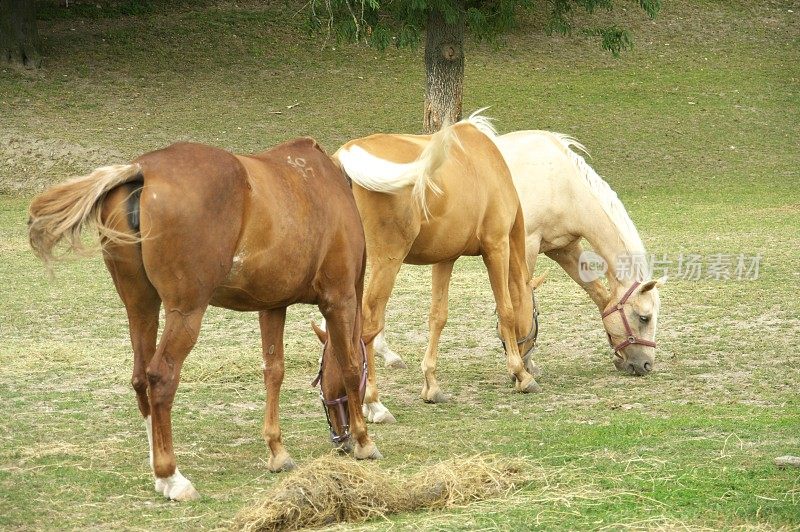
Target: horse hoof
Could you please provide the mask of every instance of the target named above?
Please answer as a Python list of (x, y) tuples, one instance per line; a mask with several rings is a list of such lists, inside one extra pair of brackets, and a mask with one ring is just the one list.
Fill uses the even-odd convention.
[(288, 472), (294, 470), (296, 467), (296, 465), (288, 454), (284, 452), (276, 458), (271, 456), (268, 462), (268, 468), (272, 473)]
[(390, 411), (386, 410), (384, 412), (376, 413), (373, 418), (372, 422), (376, 423), (389, 424), (396, 423), (396, 419)]
[(536, 393), (541, 392), (541, 388), (532, 376), (530, 379), (518, 385), (518, 390), (523, 393)]
[(199, 494), (188, 479), (187, 479), (176, 469), (174, 474), (166, 478), (161, 478), (157, 477), (155, 480), (155, 491), (161, 494), (168, 499), (181, 502), (196, 500), (200, 498)]
[(426, 394), (426, 396), (423, 396), (423, 401), (426, 403), (431, 404), (444, 403), (448, 402), (449, 398), (440, 390), (436, 390), (436, 392), (432, 394), (430, 393)]
[(369, 403), (362, 404), (362, 413), (367, 422), (374, 423), (392, 423), (397, 422), (395, 418), (385, 406), (379, 401)]
[(408, 367), (399, 355), (394, 354), (394, 357), (385, 357), (385, 367), (393, 369), (405, 369)]
[(363, 460), (366, 459), (375, 460), (383, 458), (383, 455), (379, 451), (373, 441), (367, 445), (362, 447), (360, 444), (356, 444), (356, 448), (354, 452), (354, 457), (359, 460)]
[(179, 502), (184, 502), (198, 500), (200, 499), (200, 495), (191, 484), (178, 494), (170, 494), (170, 499)]

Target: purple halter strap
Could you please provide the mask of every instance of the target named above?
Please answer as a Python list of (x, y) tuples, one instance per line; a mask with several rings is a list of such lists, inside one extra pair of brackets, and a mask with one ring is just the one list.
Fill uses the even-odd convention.
[(609, 343), (616, 354), (622, 349), (632, 344), (637, 344), (656, 348), (656, 343), (652, 341), (640, 338), (635, 335), (629, 323), (623, 310), (624, 305), (628, 299), (641, 284), (640, 282), (634, 282), (616, 305), (615, 305), (601, 314), (603, 319), (615, 312), (619, 312), (626, 331), (626, 339), (616, 345), (614, 345), (611, 335), (607, 332)]

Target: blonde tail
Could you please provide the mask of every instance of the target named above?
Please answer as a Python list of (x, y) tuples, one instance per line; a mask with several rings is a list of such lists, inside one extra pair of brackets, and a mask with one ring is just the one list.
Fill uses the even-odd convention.
[(103, 166), (86, 176), (78, 177), (52, 187), (35, 197), (29, 208), (29, 241), (34, 252), (49, 268), (52, 261), (57, 259), (53, 252), (54, 248), (61, 240), (66, 238), (68, 242), (67, 251), (79, 252), (83, 249), (80, 237), (83, 228), (87, 223), (94, 223), (100, 231), (101, 236), (113, 241), (124, 243), (141, 241), (141, 237), (117, 231), (103, 224), (100, 218), (100, 207), (107, 193), (117, 186), (141, 178), (141, 167), (137, 164)]
[(453, 126), (449, 126), (442, 129), (433, 135), (417, 161), (421, 168), (419, 175), (414, 184), (412, 194), (419, 204), (426, 218), (430, 215), (427, 203), (427, 190), (430, 189), (435, 195), (442, 195), (442, 190), (433, 179), (434, 175), (447, 159), (450, 150), (453, 143), (460, 145)]
[(351, 180), (363, 188), (377, 192), (394, 194), (407, 187), (413, 186), (412, 193), (427, 218), (429, 211), (427, 205), (426, 192), (429, 188), (436, 194), (441, 194), (442, 190), (434, 181), (433, 176), (445, 161), (452, 143), (459, 143), (452, 127), (447, 127), (433, 135), (420, 155), (415, 161), (408, 163), (397, 163), (382, 159), (355, 145), (338, 150), (334, 157)]

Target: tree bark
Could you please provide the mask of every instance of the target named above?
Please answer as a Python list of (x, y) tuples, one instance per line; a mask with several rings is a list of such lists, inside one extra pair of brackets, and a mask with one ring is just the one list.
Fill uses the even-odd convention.
[(448, 24), (442, 12), (434, 9), (429, 13), (426, 31), (425, 51), (426, 83), (423, 130), (427, 134), (433, 133), (442, 127), (456, 122), (461, 119), (464, 75), (464, 53), (463, 48), (466, 23), (463, 7), (463, 2), (459, 1), (460, 17), (452, 24)]
[(31, 69), (40, 67), (41, 59), (38, 48), (39, 43), (35, 12), (35, 4), (33, 0), (0, 0), (0, 63), (8, 63), (19, 64)]

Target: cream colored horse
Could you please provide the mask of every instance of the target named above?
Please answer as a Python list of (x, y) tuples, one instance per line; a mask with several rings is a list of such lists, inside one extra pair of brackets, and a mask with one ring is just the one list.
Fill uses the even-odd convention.
[[(421, 365), (425, 377), (421, 395), (426, 402), (442, 402), (445, 398), (436, 379), (437, 344), (446, 321), (448, 288), (454, 262), (463, 255), (481, 255), (486, 265), (497, 308), (500, 336), (506, 347), (508, 372), (515, 377), (517, 391), (530, 392), (540, 389), (519, 354), (528, 352), (535, 344), (533, 289), (536, 281), (530, 281), (525, 258), (525, 243), (523, 215), (510, 173), (482, 118), (478, 117), (446, 128), (434, 135), (399, 135), (379, 134), (347, 142), (334, 156), (350, 179), (367, 238), (367, 255), (371, 273), (364, 297), (364, 335), (375, 334), (383, 328), (385, 309), (401, 264), (433, 264), (432, 303), (429, 322), (430, 341)], [(375, 382), (374, 347), (371, 341), (367, 347), (370, 363), (369, 382), (364, 403), (370, 421), (392, 421), (393, 417), (379, 402)]]
[[(527, 264), (530, 272), (534, 272), (538, 253), (544, 253), (557, 262), (589, 295), (599, 309), (615, 355), (614, 362), (618, 370), (643, 375), (651, 371), (654, 361), (656, 327), (660, 305), (658, 287), (666, 283), (666, 278), (646, 281), (645, 249), (634, 225), (617, 195), (580, 155), (571, 150), (572, 146), (584, 151), (583, 146), (565, 135), (543, 131), (518, 131), (494, 138), (508, 165), (523, 208), (525, 220)], [(587, 261), (581, 261), (581, 239), (586, 240), (607, 265), (608, 288), (587, 270), (581, 276), (581, 267), (587, 268)], [(376, 349), (390, 366), (403, 366), (401, 358), (389, 349), (382, 332), (375, 340)]]

